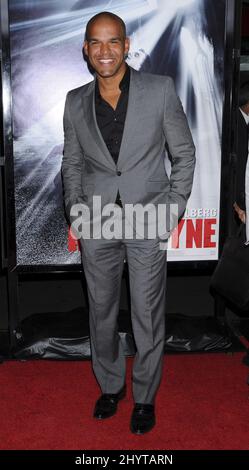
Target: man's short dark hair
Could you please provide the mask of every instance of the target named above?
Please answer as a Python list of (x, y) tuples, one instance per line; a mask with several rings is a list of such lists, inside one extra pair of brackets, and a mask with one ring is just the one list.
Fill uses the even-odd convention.
[(93, 23), (97, 20), (102, 17), (105, 17), (113, 20), (119, 23), (122, 29), (123, 37), (125, 40), (126, 36), (126, 26), (123, 20), (117, 15), (113, 13), (107, 11), (103, 11), (93, 16), (88, 22), (86, 26), (85, 35), (85, 40), (88, 41), (89, 39), (89, 35), (90, 29)]
[(247, 82), (246, 82), (241, 86), (239, 94), (239, 106), (241, 107), (246, 105), (249, 104), (249, 81)]

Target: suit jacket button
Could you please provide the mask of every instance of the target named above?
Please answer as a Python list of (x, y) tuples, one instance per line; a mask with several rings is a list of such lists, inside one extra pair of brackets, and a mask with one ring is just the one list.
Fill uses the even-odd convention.
[(116, 175), (117, 174), (119, 177), (121, 175), (121, 171), (117, 171)]

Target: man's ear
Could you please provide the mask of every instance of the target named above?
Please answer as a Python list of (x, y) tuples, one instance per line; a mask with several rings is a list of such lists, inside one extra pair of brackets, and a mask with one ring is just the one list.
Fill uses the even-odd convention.
[(125, 39), (125, 55), (129, 55), (128, 54), (130, 47), (130, 39), (131, 38), (127, 37)]
[(85, 55), (88, 56), (88, 42), (85, 40), (83, 43), (83, 48), (82, 48)]

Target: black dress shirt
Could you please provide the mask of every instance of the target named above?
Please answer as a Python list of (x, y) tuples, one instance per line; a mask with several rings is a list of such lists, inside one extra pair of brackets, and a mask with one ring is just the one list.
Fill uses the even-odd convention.
[[(101, 95), (99, 89), (98, 82), (96, 79), (95, 94), (95, 107), (97, 123), (98, 125), (104, 141), (116, 165), (117, 163), (123, 134), (128, 102), (130, 78), (130, 70), (128, 65), (126, 71), (119, 85), (121, 92), (115, 111), (111, 105), (104, 100)], [(119, 191), (115, 202), (122, 207)]]

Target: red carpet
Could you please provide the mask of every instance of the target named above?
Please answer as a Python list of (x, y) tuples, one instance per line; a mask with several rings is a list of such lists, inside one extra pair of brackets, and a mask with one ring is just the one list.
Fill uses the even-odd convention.
[(100, 392), (93, 375), (90, 362), (56, 362), (46, 361), (6, 362), (0, 366), (0, 414), (1, 418), (0, 449), (109, 449), (134, 449), (138, 450), (151, 449), (249, 449), (249, 388), (247, 384), (248, 368), (241, 364), (242, 353), (228, 355), (223, 354), (180, 355), (166, 356), (165, 361), (163, 378), (156, 404), (157, 414), (157, 425), (149, 434), (142, 436), (133, 435), (129, 430), (130, 415), (133, 405), (131, 390), (131, 367), (133, 359), (127, 359), (127, 372), (128, 396), (120, 403), (118, 414), (105, 421), (95, 421), (92, 417), (93, 406)]

